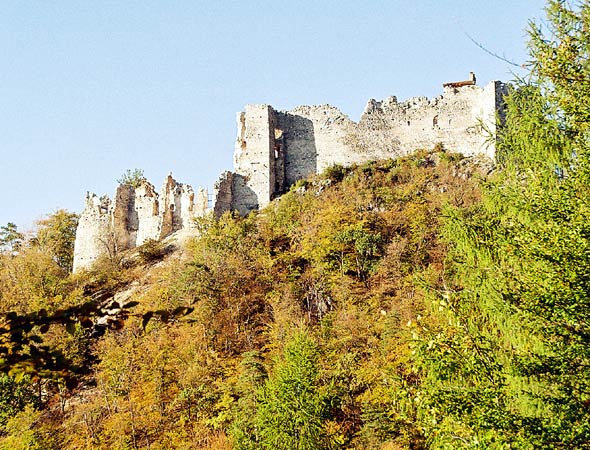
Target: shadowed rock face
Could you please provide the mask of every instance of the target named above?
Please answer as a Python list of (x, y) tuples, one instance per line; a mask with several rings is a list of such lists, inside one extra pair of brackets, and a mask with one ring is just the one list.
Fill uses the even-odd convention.
[(277, 111), (268, 105), (248, 105), (237, 117), (238, 131), (234, 156), (234, 174), (224, 173), (216, 188), (214, 209), (217, 216), (228, 210), (236, 210), (242, 215), (267, 205), (272, 199), (288, 190), (296, 181), (321, 172), (331, 165), (338, 164), (346, 166), (371, 160), (401, 156), (422, 148), (431, 148), (440, 142), (447, 150), (468, 155), (483, 154), (493, 159), (495, 155), (495, 135), (498, 118), (503, 119), (503, 98), (508, 89), (502, 82), (494, 81), (483, 87), (475, 86), (475, 75), (471, 74), (470, 81), (446, 84), (442, 95), (434, 98), (416, 97), (400, 103), (393, 96), (381, 101), (369, 100), (359, 122), (354, 122), (336, 108), (329, 105), (315, 106), (301, 106), (289, 111)]
[(76, 234), (73, 271), (89, 268), (96, 259), (104, 254), (114, 256), (117, 252), (139, 246), (149, 239), (162, 239), (175, 232), (190, 229), (193, 218), (205, 214), (208, 204), (208, 192), (200, 187), (195, 196), (192, 186), (176, 182), (169, 174), (159, 194), (155, 190), (154, 186), (146, 181), (137, 187), (126, 185), (119, 185), (112, 202), (106, 195), (100, 198), (91, 193), (87, 193), (85, 208), (81, 215)]

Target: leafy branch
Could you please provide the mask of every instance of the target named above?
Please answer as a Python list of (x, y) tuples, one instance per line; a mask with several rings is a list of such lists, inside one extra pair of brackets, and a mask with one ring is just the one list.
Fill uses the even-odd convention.
[(52, 325), (63, 325), (69, 334), (73, 335), (81, 328), (88, 337), (98, 338), (108, 329), (117, 330), (123, 328), (126, 319), (133, 316), (142, 318), (142, 326), (144, 330), (151, 319), (158, 318), (163, 322), (169, 322), (189, 314), (195, 309), (190, 307), (178, 307), (172, 310), (163, 310), (151, 311), (141, 314), (132, 313), (131, 309), (139, 304), (135, 300), (121, 305), (117, 302), (102, 303), (96, 299), (91, 299), (83, 304), (63, 309), (59, 309), (51, 313), (44, 309), (27, 314), (7, 313), (0, 318), (0, 372), (7, 373), (19, 379), (26, 375), (36, 378), (64, 379), (69, 388), (77, 383), (76, 376), (84, 373), (88, 368), (78, 367), (58, 349), (46, 344), (43, 335), (48, 333)]

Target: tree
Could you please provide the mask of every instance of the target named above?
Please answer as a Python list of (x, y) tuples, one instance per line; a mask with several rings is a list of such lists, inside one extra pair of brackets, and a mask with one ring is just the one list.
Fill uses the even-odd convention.
[(343, 245), (342, 254), (342, 266), (344, 267), (345, 254), (352, 254), (354, 257), (354, 264), (352, 264), (356, 271), (358, 278), (364, 281), (366, 280), (373, 266), (378, 259), (379, 250), (382, 245), (383, 241), (382, 237), (380, 233), (373, 233), (364, 229), (362, 222), (353, 227), (349, 227), (342, 231), (335, 234), (335, 240)]
[(5, 374), (0, 374), (0, 428), (4, 428), (6, 422), (18, 412), (23, 410), (28, 405), (39, 406), (41, 400), (38, 390), (34, 384), (26, 377), (18, 381), (11, 377)]
[(118, 179), (116, 180), (118, 184), (131, 186), (136, 188), (140, 186), (146, 179), (144, 175), (144, 170), (136, 168), (132, 170), (128, 168), (125, 173)]
[(79, 215), (71, 213), (63, 209), (61, 209), (37, 222), (38, 230), (34, 242), (43, 251), (49, 253), (60, 267), (67, 271), (71, 271), (73, 263), (74, 246)]
[(256, 411), (257, 403), (256, 393), (261, 389), (267, 379), (267, 376), (262, 357), (259, 351), (243, 352), (239, 370), (239, 374), (236, 386), (236, 391), (239, 397), (232, 410), (232, 420), (228, 431), (232, 438), (235, 448), (239, 450), (254, 450), (258, 448), (258, 437), (256, 417), (251, 411)]
[(323, 431), (323, 421), (326, 415), (326, 404), (319, 388), (319, 375), (317, 362), (318, 350), (314, 342), (306, 332), (297, 333), (286, 345), (282, 358), (276, 361), (274, 370), (260, 392), (256, 420), (261, 448), (281, 450), (310, 450), (327, 448)]
[(39, 450), (43, 449), (48, 450), (55, 448), (52, 443), (45, 439), (41, 435), (35, 425), (39, 420), (42, 415), (42, 412), (34, 410), (32, 406), (28, 406), (22, 411), (9, 418), (6, 425), (6, 435), (0, 439), (0, 450)]
[(547, 7), (547, 29), (532, 24), (530, 32), (531, 70), (529, 80), (518, 82), (508, 98), (506, 126), (500, 136), (498, 160), (502, 170), (488, 183), (481, 204), (469, 210), (448, 209), (445, 236), (451, 250), (444, 279), (435, 288), (433, 315), (415, 329), (420, 336), (418, 350), (424, 378), (421, 397), (423, 424), (432, 448), (590, 448), (590, 414), (587, 407), (590, 397), (590, 350), (587, 343), (590, 336), (590, 157), (589, 134), (590, 118), (590, 2), (586, 0), (573, 8), (563, 1), (550, 0)]
[(13, 252), (18, 251), (24, 240), (24, 235), (17, 230), (17, 227), (14, 223), (10, 222), (6, 225), (0, 227), (0, 246), (4, 251)]

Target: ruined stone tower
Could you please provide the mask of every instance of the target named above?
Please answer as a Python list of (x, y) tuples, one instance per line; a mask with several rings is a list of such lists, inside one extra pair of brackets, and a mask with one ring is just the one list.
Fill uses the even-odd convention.
[[(236, 211), (242, 215), (265, 206), (273, 199), (287, 191), (296, 182), (335, 164), (347, 166), (372, 160), (392, 158), (408, 154), (418, 149), (428, 149), (440, 143), (449, 151), (470, 155), (482, 154), (494, 159), (497, 126), (504, 116), (504, 97), (508, 88), (500, 81), (493, 81), (484, 87), (476, 86), (475, 74), (471, 73), (469, 80), (443, 84), (443, 94), (432, 99), (416, 97), (400, 103), (395, 96), (381, 101), (369, 100), (358, 124), (331, 105), (316, 106), (301, 106), (289, 111), (278, 111), (267, 105), (248, 105), (237, 117), (237, 133), (234, 156), (234, 171), (223, 173), (216, 184), (212, 210), (218, 216), (227, 211)], [(200, 188), (195, 197), (192, 187), (178, 183), (169, 176), (158, 195), (152, 185), (146, 182), (137, 187), (119, 186), (113, 200), (88, 193), (77, 231), (74, 259), (74, 270), (88, 267), (101, 255), (135, 247), (150, 239), (161, 239), (177, 231), (190, 229), (193, 218), (207, 213), (208, 193)]]
[(191, 186), (176, 182), (169, 174), (159, 194), (155, 190), (154, 186), (145, 180), (137, 187), (126, 185), (119, 185), (112, 202), (106, 195), (100, 198), (91, 193), (87, 193), (84, 212), (81, 214), (76, 234), (73, 268), (74, 272), (90, 267), (100, 255), (111, 254), (139, 246), (149, 239), (160, 240), (179, 230), (190, 230), (193, 218), (205, 214), (208, 204), (208, 195), (206, 190), (199, 188), (196, 195)]

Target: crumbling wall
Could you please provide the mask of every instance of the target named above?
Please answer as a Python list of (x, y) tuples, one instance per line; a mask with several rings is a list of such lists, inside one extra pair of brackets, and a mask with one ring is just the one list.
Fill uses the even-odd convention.
[[(282, 194), (296, 181), (318, 172), (335, 163), (349, 165), (363, 160), (362, 156), (352, 151), (347, 141), (348, 136), (355, 130), (356, 124), (336, 108), (328, 105), (320, 106), (303, 106), (287, 112), (276, 111), (268, 105), (247, 105), (244, 112), (238, 114), (238, 131), (234, 156), (234, 168), (235, 176), (232, 180), (232, 208), (243, 214), (265, 206), (275, 197)], [(227, 188), (223, 196), (227, 197)]]
[(233, 210), (234, 199), (233, 192), (233, 173), (225, 170), (214, 185), (214, 198), (213, 213), (219, 218), (224, 212)]
[[(160, 200), (152, 184), (144, 180), (140, 186), (135, 189), (134, 202), (134, 210), (129, 213), (137, 216), (137, 221), (133, 224), (137, 231), (134, 238), (129, 239), (134, 243), (130, 246), (135, 246), (137, 242), (142, 243), (149, 239), (158, 239), (160, 235), (161, 218), (160, 213)], [(130, 248), (129, 245), (124, 248)]]
[(74, 270), (89, 267), (96, 259), (98, 255), (108, 253), (113, 245), (111, 221), (111, 201), (107, 196), (99, 197), (95, 194), (87, 192), (85, 202), (85, 207), (79, 219), (76, 235), (73, 264)]
[[(370, 100), (357, 124), (333, 106), (301, 106), (290, 111), (277, 111), (268, 105), (248, 105), (237, 117), (238, 130), (234, 156), (234, 172), (224, 172), (215, 187), (214, 212), (218, 217), (225, 211), (234, 210), (243, 215), (265, 206), (299, 180), (320, 172), (334, 164), (348, 165), (399, 156), (440, 143), (448, 150), (468, 155), (483, 154), (494, 158), (497, 120), (503, 118), (506, 86), (497, 80), (482, 88), (475, 85), (475, 75), (468, 81), (445, 84), (443, 95), (431, 99), (416, 97), (400, 103), (394, 96), (382, 101)], [(74, 270), (87, 267), (109, 248), (119, 251), (140, 245), (148, 239), (161, 239), (177, 231), (190, 229), (193, 217), (205, 214), (208, 208), (207, 190), (199, 189), (196, 196), (191, 186), (178, 183), (169, 175), (158, 195), (152, 185), (146, 182), (137, 187), (119, 186), (114, 201), (88, 194), (77, 232), (74, 260)]]
[(407, 101), (398, 103), (396, 98), (392, 97), (380, 102), (373, 100), (369, 101), (357, 127), (355, 138), (357, 146), (362, 153), (382, 158), (406, 154), (420, 148), (429, 148), (440, 141), (447, 150), (461, 153), (467, 155), (484, 154), (493, 159), (495, 152), (495, 144), (493, 140), (496, 130), (496, 114), (503, 110), (503, 102), (499, 101), (507, 91), (501, 82), (492, 82), (483, 88), (475, 85), (468, 85), (460, 87), (445, 87), (443, 95), (430, 99), (423, 97), (412, 98)]
[(219, 183), (221, 189), (217, 190), (214, 209), (217, 215), (228, 209), (244, 214), (267, 205), (274, 197), (283, 193), (298, 180), (323, 171), (330, 165), (339, 164), (346, 166), (371, 160), (401, 156), (422, 148), (430, 148), (441, 142), (445, 149), (467, 155), (484, 154), (491, 158), (495, 156), (495, 136), (498, 116), (502, 120), (504, 106), (503, 97), (506, 93), (506, 85), (495, 80), (484, 87), (476, 86), (473, 74), (470, 81), (446, 84), (443, 94), (432, 99), (416, 97), (400, 103), (394, 96), (382, 101), (369, 100), (359, 122), (355, 123), (339, 110), (329, 105), (317, 106), (301, 106), (290, 111), (276, 111), (268, 105), (247, 105), (244, 112), (238, 113), (238, 133), (234, 157), (234, 174), (231, 178), (225, 173)]
[[(193, 215), (200, 216), (205, 214), (209, 209), (209, 196), (207, 188), (198, 187), (196, 198), (192, 192), (188, 194), (188, 202), (192, 205), (190, 211), (190, 215), (186, 216), (186, 222), (183, 222), (183, 227), (190, 226), (195, 222), (191, 220)], [(191, 186), (185, 185), (189, 188)]]
[(127, 185), (119, 185), (116, 191), (112, 214), (112, 224), (115, 241), (116, 251), (132, 248), (137, 240), (138, 220), (138, 215), (135, 206), (135, 191), (134, 187)]
[(317, 168), (317, 159), (316, 136), (313, 122), (307, 117), (289, 112), (274, 112), (277, 124), (277, 131), (274, 136), (280, 136), (279, 150), (284, 161), (282, 177), (283, 177), (283, 185), (290, 186), (298, 179), (304, 178), (316, 172)]
[(176, 182), (169, 174), (160, 192), (159, 198), (162, 205), (161, 218), (161, 222), (159, 233), (154, 239), (161, 239), (176, 231), (192, 228), (193, 217), (204, 215), (208, 208), (208, 191), (200, 187), (196, 198), (193, 188), (189, 185)]
[(175, 215), (176, 201), (174, 193), (175, 183), (171, 176), (169, 175), (164, 183), (160, 192), (160, 198), (162, 202), (162, 214), (160, 215), (159, 236), (158, 234), (157, 239), (167, 236), (173, 232), (175, 225), (174, 221)]
[(265, 207), (271, 199), (273, 193), (271, 187), (274, 177), (274, 111), (269, 105), (247, 105), (245, 111), (237, 115), (238, 131), (235, 145), (234, 160), (235, 173), (241, 177), (234, 177), (232, 190), (236, 209), (241, 210), (251, 210)]
[(296, 181), (322, 171), (329, 166), (334, 164), (349, 165), (364, 160), (363, 156), (354, 150), (349, 137), (355, 134), (357, 125), (338, 109), (329, 105), (320, 106), (301, 106), (287, 112), (277, 114), (284, 120), (278, 121), (286, 131), (285, 136), (285, 170), (287, 186), (293, 185)]
[(99, 198), (94, 194), (87, 194), (85, 209), (81, 215), (76, 234), (73, 271), (89, 268), (103, 253), (113, 256), (118, 252), (139, 246), (149, 239), (161, 239), (181, 230), (190, 230), (194, 218), (205, 214), (208, 209), (208, 194), (206, 189), (199, 188), (196, 198), (191, 186), (176, 182), (169, 174), (158, 196), (153, 185), (144, 180), (138, 187), (126, 185), (118, 185), (113, 202), (106, 196)]

